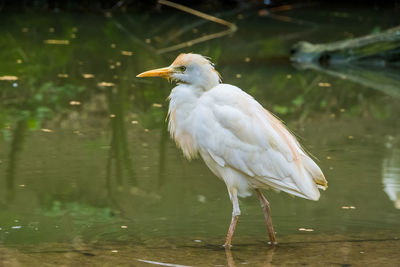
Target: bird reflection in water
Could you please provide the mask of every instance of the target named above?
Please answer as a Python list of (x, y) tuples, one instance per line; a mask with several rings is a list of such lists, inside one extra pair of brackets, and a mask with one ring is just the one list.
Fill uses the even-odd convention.
[(396, 209), (400, 209), (400, 152), (399, 141), (394, 138), (395, 137), (390, 136), (386, 142), (387, 152), (383, 160), (382, 167), (382, 179), (384, 190), (388, 197), (393, 202)]
[[(260, 266), (266, 267), (270, 267), (272, 262), (274, 253), (276, 248), (275, 246), (271, 246), (271, 247), (266, 248), (265, 255), (265, 259), (261, 265)], [(226, 248), (225, 251), (227, 263), (227, 266), (231, 267), (235, 267), (236, 265), (234, 259), (233, 254), (231, 249)], [(242, 261), (240, 264), (244, 264)]]

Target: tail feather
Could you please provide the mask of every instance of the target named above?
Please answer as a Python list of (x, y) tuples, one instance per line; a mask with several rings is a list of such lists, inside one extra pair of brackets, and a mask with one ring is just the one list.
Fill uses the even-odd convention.
[(321, 170), (318, 166), (311, 158), (306, 155), (305, 154), (302, 158), (302, 162), (305, 169), (309, 174), (317, 185), (317, 187), (324, 190), (328, 187), (327, 184), (328, 183), (323, 174)]

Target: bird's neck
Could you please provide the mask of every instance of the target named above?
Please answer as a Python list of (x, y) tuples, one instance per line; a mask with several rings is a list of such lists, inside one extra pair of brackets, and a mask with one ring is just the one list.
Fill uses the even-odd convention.
[(205, 91), (204, 88), (196, 86), (191, 84), (181, 83), (182, 84), (178, 84), (175, 88), (173, 88), (169, 96), (170, 104), (170, 108), (189, 108), (192, 106), (194, 107), (199, 99)]

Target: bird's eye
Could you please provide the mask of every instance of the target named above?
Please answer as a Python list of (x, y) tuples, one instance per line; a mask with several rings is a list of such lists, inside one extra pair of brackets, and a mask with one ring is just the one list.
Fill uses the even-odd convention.
[(186, 67), (184, 66), (180, 66), (179, 69), (180, 71), (184, 72), (186, 69)]

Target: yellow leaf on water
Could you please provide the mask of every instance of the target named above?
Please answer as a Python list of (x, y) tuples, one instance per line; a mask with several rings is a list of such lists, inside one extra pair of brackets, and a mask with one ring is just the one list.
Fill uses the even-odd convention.
[(93, 74), (86, 73), (82, 74), (83, 78), (87, 79), (94, 78), (94, 74)]
[(354, 206), (343, 206), (340, 208), (345, 209), (356, 209), (356, 207)]
[(9, 81), (13, 81), (18, 80), (18, 77), (16, 76), (7, 75), (3, 76), (0, 76), (0, 80)]
[(300, 228), (297, 230), (302, 231), (310, 232), (315, 231), (313, 229), (309, 228)]
[(46, 44), (64, 45), (69, 45), (70, 43), (70, 41), (68, 40), (55, 40), (52, 39), (48, 40), (44, 40), (43, 42)]
[(130, 56), (134, 55), (132, 54), (134, 53), (130, 51), (126, 51), (122, 50), (121, 53), (121, 55)]
[(111, 87), (115, 85), (114, 83), (108, 82), (102, 82), (98, 83), (98, 86), (107, 87)]
[(317, 84), (319, 85), (317, 86), (324, 87), (331, 87), (331, 84), (326, 82), (321, 82)]

